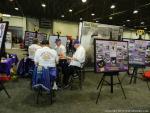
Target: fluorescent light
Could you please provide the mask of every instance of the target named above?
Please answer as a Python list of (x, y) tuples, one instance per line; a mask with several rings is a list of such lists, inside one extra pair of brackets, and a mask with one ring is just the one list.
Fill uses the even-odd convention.
[(95, 16), (95, 14), (93, 13), (90, 15)]
[(114, 19), (112, 18), (114, 17), (109, 17), (110, 20)]
[(70, 9), (69, 8), (69, 12), (72, 12), (74, 10)]
[(84, 20), (82, 19), (84, 18), (80, 18), (80, 21)]
[(113, 5), (112, 4), (110, 8), (113, 9), (116, 7), (114, 4)]
[(144, 29), (147, 30), (146, 26)]
[(142, 25), (143, 25), (146, 23), (144, 22), (139, 23)]
[(20, 9), (18, 7), (14, 7), (16, 8), (14, 9), (18, 11)]
[(47, 6), (45, 5), (47, 4), (43, 3), (40, 5), (44, 8)]
[(7, 17), (11, 17), (11, 15), (7, 14), (2, 14), (2, 16)]
[(96, 20), (96, 24), (97, 23), (100, 21)]
[(129, 18), (128, 20), (125, 21), (130, 22)]
[(62, 15), (60, 16), (63, 18), (66, 16)]
[(137, 14), (138, 12), (138, 10), (134, 10), (133, 13), (133, 14)]
[(82, 0), (83, 3), (87, 2), (87, 0)]
[(127, 26), (125, 25), (124, 23), (123, 27)]

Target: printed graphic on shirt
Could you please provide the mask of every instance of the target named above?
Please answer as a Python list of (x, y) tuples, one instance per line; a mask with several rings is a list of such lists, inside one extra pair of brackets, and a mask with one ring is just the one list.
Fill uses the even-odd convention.
[(52, 57), (51, 53), (49, 52), (44, 52), (41, 54), (41, 58), (46, 61), (50, 60)]

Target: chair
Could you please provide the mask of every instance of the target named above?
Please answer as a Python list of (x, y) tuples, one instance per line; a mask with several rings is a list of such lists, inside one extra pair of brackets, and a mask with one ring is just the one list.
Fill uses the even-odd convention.
[(35, 90), (36, 88), (37, 93), (36, 102), (38, 105), (39, 101), (39, 96), (42, 96), (43, 91), (47, 91), (50, 96), (51, 99), (50, 100), (52, 105), (52, 96), (53, 92), (52, 88), (54, 79), (56, 79), (56, 68), (49, 68), (51, 67), (47, 68), (41, 67), (39, 65), (39, 69), (38, 67), (35, 67), (33, 77), (32, 85)]
[(146, 71), (145, 70), (144, 75), (143, 77), (145, 78), (149, 91), (150, 89), (150, 87), (148, 82), (150, 81), (150, 71)]
[(70, 85), (71, 89), (72, 89), (74, 81), (74, 79), (79, 79), (79, 85), (80, 89), (82, 89), (82, 85), (84, 81), (85, 77), (85, 67), (84, 69), (85, 65), (85, 61), (84, 63), (81, 63), (81, 67), (79, 69), (75, 70), (74, 74), (72, 76), (71, 74), (70, 81)]

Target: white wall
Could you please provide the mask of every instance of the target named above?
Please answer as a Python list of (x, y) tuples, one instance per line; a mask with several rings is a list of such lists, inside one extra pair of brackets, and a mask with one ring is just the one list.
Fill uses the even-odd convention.
[(61, 32), (61, 36), (68, 36), (66, 35), (71, 36), (73, 36), (71, 37), (76, 38), (78, 35), (79, 23), (75, 23), (66, 21), (54, 21), (53, 24), (53, 34), (57, 34), (57, 32)]

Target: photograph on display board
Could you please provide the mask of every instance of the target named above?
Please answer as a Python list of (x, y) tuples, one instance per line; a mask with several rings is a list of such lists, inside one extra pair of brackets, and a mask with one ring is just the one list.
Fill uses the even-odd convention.
[[(33, 40), (36, 36), (36, 33), (34, 32), (26, 31), (25, 34), (25, 39), (24, 37), (25, 41), (25, 46), (30, 46), (32, 44)], [(47, 39), (47, 34), (43, 33), (37, 33), (37, 37), (39, 41), (40, 44), (42, 41), (42, 40)]]
[(150, 65), (150, 41), (146, 40), (137, 40), (127, 39), (123, 39), (124, 41), (128, 41), (129, 57), (129, 64), (132, 65)]
[(6, 34), (6, 30), (8, 26), (8, 23), (6, 22), (0, 22), (0, 49), (1, 49), (4, 38)]
[(118, 71), (122, 72), (123, 71), (127, 71), (128, 69), (128, 42), (113, 41), (109, 41), (97, 39), (95, 39), (94, 42), (95, 54), (94, 52), (95, 58), (95, 72), (109, 72)]
[(25, 39), (24, 37), (25, 42), (25, 46), (30, 46), (32, 43), (34, 37), (35, 39), (36, 33), (34, 32), (26, 31), (25, 34)]

